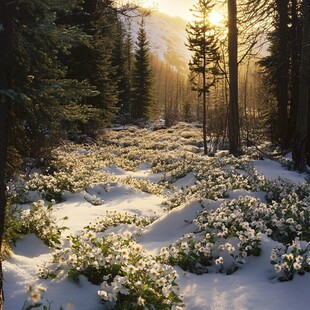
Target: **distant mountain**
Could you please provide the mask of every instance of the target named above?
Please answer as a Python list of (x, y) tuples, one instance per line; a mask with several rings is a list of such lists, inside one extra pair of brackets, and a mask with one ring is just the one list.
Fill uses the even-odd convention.
[[(160, 12), (155, 12), (150, 16), (145, 18), (146, 30), (150, 44), (151, 53), (158, 57), (162, 61), (167, 63), (179, 71), (186, 72), (188, 69), (188, 63), (191, 56), (185, 44), (187, 40), (186, 25), (186, 21), (179, 17), (172, 17)], [(132, 23), (133, 38), (136, 42), (140, 19), (135, 17)]]

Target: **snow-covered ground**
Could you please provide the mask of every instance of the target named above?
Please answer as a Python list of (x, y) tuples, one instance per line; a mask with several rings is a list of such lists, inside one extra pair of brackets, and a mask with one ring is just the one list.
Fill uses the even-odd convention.
[[(140, 164), (135, 171), (129, 171), (110, 163), (103, 171), (120, 179), (111, 181), (109, 191), (104, 190), (103, 185), (98, 182), (84, 191), (73, 193), (65, 192), (65, 202), (58, 203), (53, 206), (53, 214), (58, 218), (69, 217), (63, 224), (70, 229), (63, 233), (64, 244), (68, 247), (67, 235), (80, 233), (85, 226), (106, 214), (106, 211), (129, 212), (142, 216), (155, 216), (159, 218), (144, 229), (134, 238), (149, 254), (156, 255), (162, 247), (167, 247), (185, 234), (195, 231), (195, 227), (192, 221), (202, 209), (201, 203), (194, 199), (180, 205), (169, 212), (162, 203), (163, 199), (162, 195), (143, 192), (129, 184), (122, 183), (118, 180), (128, 177), (147, 180), (156, 183), (164, 176), (166, 172), (153, 172), (148, 163)], [(310, 303), (310, 273), (301, 276), (296, 275), (292, 281), (282, 282), (277, 281), (274, 268), (270, 263), (270, 252), (278, 243), (265, 235), (261, 238), (261, 255), (257, 257), (249, 256), (242, 267), (231, 275), (215, 272), (199, 275), (185, 271), (176, 266), (181, 295), (183, 295), (184, 308), (191, 310), (247, 309), (270, 310), (308, 310)], [(42, 294), (42, 302), (47, 305), (51, 302), (51, 310), (58, 310), (61, 306), (65, 309), (90, 310), (104, 309), (97, 294), (101, 287), (88, 282), (84, 276), (80, 276), (80, 283), (76, 284), (61, 273), (54, 279), (38, 279), (38, 267), (50, 264), (54, 250), (49, 248), (33, 234), (29, 234), (24, 238), (17, 241), (12, 257), (3, 263), (5, 281), (4, 286), (6, 299), (5, 304), (5, 310), (15, 310), (22, 309), (25, 301), (29, 295), (27, 291), (29, 286), (33, 287), (39, 285), (47, 289)], [(259, 174), (264, 175), (269, 179), (287, 178), (296, 183), (304, 183), (306, 175), (287, 170), (278, 163), (268, 160), (256, 160), (253, 164)], [(224, 201), (242, 195), (251, 195), (264, 198), (264, 193), (241, 190), (230, 190), (230, 196), (216, 200), (205, 199), (203, 204), (215, 210)], [(173, 182), (176, 191), (195, 185), (196, 180), (194, 172), (189, 172)], [(109, 228), (107, 232), (124, 233), (127, 229), (135, 234), (135, 229), (132, 225), (123, 224)], [(95, 205), (87, 199), (87, 195), (98, 198), (102, 203)]]

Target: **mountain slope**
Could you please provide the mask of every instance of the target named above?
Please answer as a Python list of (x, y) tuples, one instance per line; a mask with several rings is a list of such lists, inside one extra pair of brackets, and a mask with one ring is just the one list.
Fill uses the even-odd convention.
[[(185, 30), (186, 26), (186, 21), (179, 17), (172, 17), (160, 12), (155, 12), (150, 16), (145, 18), (146, 30), (150, 44), (151, 53), (158, 57), (162, 62), (167, 62), (170, 66), (174, 67), (179, 71), (186, 71), (188, 67), (188, 62), (190, 58), (190, 53), (185, 45), (187, 35)], [(139, 18), (135, 18), (132, 23), (133, 40), (136, 42), (140, 19)]]

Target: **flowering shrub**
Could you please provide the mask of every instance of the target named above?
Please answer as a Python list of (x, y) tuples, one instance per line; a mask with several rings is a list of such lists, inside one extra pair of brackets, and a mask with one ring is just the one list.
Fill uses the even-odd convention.
[(126, 309), (137, 309), (140, 307), (145, 307), (157, 309), (171, 309), (181, 303), (176, 282), (177, 274), (173, 268), (165, 264), (161, 264), (142, 250), (141, 246), (132, 239), (130, 233), (120, 234), (110, 234), (105, 236), (101, 234), (97, 234), (89, 230), (85, 230), (81, 235), (68, 237), (72, 244), (71, 248), (59, 252), (55, 257), (55, 261), (68, 265), (68, 274), (77, 280), (79, 274), (84, 274), (93, 284), (101, 284), (98, 294), (104, 304), (111, 307)]
[(97, 218), (94, 223), (90, 223), (89, 226), (85, 227), (85, 230), (89, 231), (90, 230), (96, 232), (103, 232), (109, 227), (118, 226), (116, 225), (123, 224), (133, 224), (140, 228), (147, 226), (157, 219), (158, 217), (154, 215), (154, 216), (150, 217), (140, 216), (139, 215), (128, 212), (108, 211), (107, 209), (105, 216)]
[(296, 193), (292, 193), (294, 194), (289, 194), (285, 197), (279, 202), (272, 202), (269, 206), (269, 211), (268, 209), (269, 216), (266, 220), (266, 224), (271, 230), (271, 237), (275, 240), (279, 241), (283, 243), (289, 243), (297, 237), (301, 238), (303, 240), (310, 241), (310, 235), (309, 231), (310, 223), (310, 216), (309, 203), (306, 198), (306, 200), (300, 200)]
[[(264, 223), (256, 213), (256, 211), (260, 206), (263, 210), (266, 206), (260, 203), (260, 201), (252, 197), (240, 197), (239, 199), (225, 202), (215, 210), (201, 212), (194, 221), (197, 226), (197, 230), (196, 234), (188, 234), (170, 246), (168, 250), (168, 255), (166, 255), (171, 263), (178, 264), (184, 269), (198, 273), (204, 272), (207, 266), (214, 264), (219, 265), (221, 271), (225, 270), (229, 274), (237, 270), (241, 264), (245, 264), (245, 258), (250, 255), (256, 256), (260, 254), (260, 250), (261, 241), (260, 236), (261, 232), (266, 232), (267, 228)], [(225, 264), (223, 256), (227, 257), (229, 263)], [(232, 245), (231, 242), (237, 245)]]
[(38, 190), (42, 195), (45, 198), (49, 201), (53, 200), (58, 201), (62, 201), (62, 194), (64, 190), (73, 191), (73, 181), (72, 177), (68, 174), (63, 172), (59, 172), (52, 175), (46, 175), (35, 173), (31, 175), (29, 180), (25, 186), (25, 190), (33, 191)]
[(309, 272), (310, 270), (310, 242), (301, 241), (297, 238), (285, 246), (273, 249), (270, 258), (271, 264), (273, 264), (276, 272), (279, 273), (279, 277), (278, 277), (280, 281), (288, 281), (293, 279), (296, 273), (303, 275), (306, 271)]
[(266, 197), (268, 201), (273, 201), (271, 200), (279, 201), (284, 198), (288, 195), (293, 194), (295, 194), (301, 199), (309, 198), (310, 194), (310, 184), (308, 183), (304, 183), (299, 185), (291, 181), (286, 179), (278, 178), (277, 180), (273, 180), (271, 181), (267, 180), (262, 184), (260, 189), (266, 192), (267, 196)]
[[(52, 212), (52, 205), (45, 206), (44, 202), (40, 200), (32, 204), (31, 209), (20, 211), (20, 219), (21, 223), (20, 232), (23, 234), (33, 233), (47, 245), (51, 247), (58, 248), (61, 244), (60, 238), (62, 231), (68, 229), (63, 226), (59, 226), (57, 223), (58, 221)], [(64, 217), (64, 218), (60, 220), (65, 220), (68, 218)]]
[(216, 168), (212, 172), (204, 176), (204, 179), (200, 180), (197, 180), (195, 185), (188, 187), (182, 188), (177, 192), (167, 198), (163, 203), (168, 206), (170, 210), (183, 204), (191, 200), (196, 200), (211, 199), (216, 200), (220, 198), (227, 197), (228, 190), (232, 190), (238, 184), (236, 180), (235, 184), (231, 182), (234, 181), (228, 177), (224, 178), (224, 172), (222, 171), (217, 174)]
[[(295, 246), (287, 246), (288, 255), (284, 254), (278, 250), (274, 250), (272, 256), (272, 262), (278, 270), (285, 274), (279, 278), (283, 281), (292, 279), (295, 271), (298, 266), (296, 262), (300, 262), (301, 258), (308, 250), (304, 250), (295, 240), (303, 239), (302, 243), (309, 242), (309, 232), (310, 220), (308, 203), (299, 199), (296, 193), (288, 195), (278, 203), (274, 201), (270, 204), (261, 203), (259, 199), (248, 196), (222, 203), (216, 210), (206, 210), (200, 213), (194, 221), (198, 231), (194, 234), (188, 234), (167, 248), (162, 249), (159, 258), (172, 264), (177, 264), (182, 268), (199, 274), (208, 271), (213, 264), (218, 265), (221, 272), (225, 270), (228, 275), (239, 269), (241, 265), (245, 263), (245, 258), (250, 255), (258, 256), (261, 251), (261, 234), (263, 233), (284, 244), (291, 243)], [(306, 268), (301, 264), (298, 270), (309, 271), (309, 267)], [(295, 252), (298, 257), (297, 261), (292, 259)], [(229, 256), (234, 260), (228, 259), (229, 265), (225, 262)], [(302, 262), (310, 262), (307, 257)], [(227, 251), (229, 255), (225, 254), (221, 251)], [(284, 262), (280, 263), (281, 258)]]

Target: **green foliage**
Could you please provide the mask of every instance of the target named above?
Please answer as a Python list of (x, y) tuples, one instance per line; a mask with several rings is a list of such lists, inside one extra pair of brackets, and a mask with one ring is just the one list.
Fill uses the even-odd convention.
[(24, 236), (21, 232), (22, 223), (16, 215), (17, 215), (17, 208), (13, 205), (11, 196), (10, 198), (9, 196), (7, 200), (6, 212), (6, 216), (5, 227), (4, 231), (3, 242), (1, 250), (1, 257), (2, 259), (10, 256), (11, 252), (11, 248), (12, 244), (15, 244), (16, 240)]
[[(208, 18), (208, 16), (214, 6), (210, 0), (199, 0), (197, 4), (194, 7), (193, 11), (195, 15), (195, 21), (191, 23), (188, 23), (186, 30), (188, 35), (188, 48), (193, 54), (192, 59), (189, 65), (190, 70), (193, 74), (191, 80), (194, 84), (194, 86), (200, 93), (205, 92), (214, 84), (216, 75), (219, 74), (217, 63), (219, 60), (219, 44), (216, 35), (216, 28), (212, 26)], [(205, 76), (206, 89), (198, 88), (202, 86), (195, 85), (195, 79), (198, 75)]]
[(152, 87), (153, 79), (149, 61), (149, 43), (147, 39), (145, 28), (144, 19), (142, 19), (139, 30), (138, 35), (138, 40), (136, 44), (135, 55), (135, 65), (133, 73), (132, 84), (132, 99), (131, 103), (132, 113), (132, 118), (135, 120), (147, 120), (150, 118), (150, 114), (152, 107), (153, 102)]
[(115, 26), (115, 40), (114, 47), (112, 53), (112, 67), (115, 68), (113, 75), (113, 77), (117, 85), (118, 101), (118, 118), (122, 123), (126, 123), (130, 122), (130, 114), (131, 82), (132, 53), (132, 41), (131, 34), (129, 33), (130, 29), (126, 31), (121, 21), (117, 19)]
[(9, 82), (12, 88), (11, 92), (13, 95), (10, 110), (10, 128), (9, 143), (23, 157), (32, 157), (36, 158), (45, 157), (48, 153), (66, 134), (63, 128), (64, 122), (70, 128), (68, 124), (77, 119), (85, 122), (86, 117), (95, 112), (93, 109), (88, 109), (87, 113), (82, 114), (78, 112), (83, 98), (96, 95), (95, 89), (86, 82), (67, 78), (67, 69), (61, 61), (61, 55), (69, 54), (73, 43), (81, 39), (83, 34), (74, 27), (68, 27), (56, 21), (58, 15), (77, 6), (77, 1), (69, 0), (64, 3), (54, 0), (43, 1), (29, 0), (12, 2), (13, 10), (13, 15), (14, 22), (13, 26), (12, 63), (8, 63), (7, 69), (11, 80)]
[[(63, 226), (58, 226), (58, 221), (52, 213), (52, 205), (45, 206), (43, 201), (37, 201), (32, 204), (31, 209), (20, 211), (20, 233), (24, 235), (28, 234), (33, 233), (47, 245), (47, 246), (55, 248), (59, 248), (61, 244), (61, 232), (68, 228)], [(60, 220), (66, 220), (66, 217)]]
[(114, 6), (114, 1), (107, 0), (103, 1), (93, 0), (86, 0), (82, 5), (82, 10), (77, 14), (74, 12), (68, 16), (61, 17), (65, 23), (71, 26), (80, 28), (87, 35), (80, 41), (75, 43), (71, 50), (70, 56), (63, 59), (68, 67), (69, 77), (81, 81), (86, 80), (97, 89), (96, 95), (85, 100), (86, 105), (95, 109), (97, 113), (86, 121), (77, 125), (81, 132), (91, 136), (96, 136), (98, 129), (108, 125), (115, 118), (119, 96), (117, 71), (123, 64), (112, 63), (114, 47), (116, 40), (122, 40), (124, 34), (118, 39), (119, 32), (117, 30), (118, 19), (116, 10)]
[(133, 240), (130, 233), (120, 234), (111, 234), (102, 236), (90, 230), (84, 230), (81, 235), (69, 237), (71, 244), (71, 248), (63, 251), (55, 255), (55, 262), (59, 262), (66, 263), (69, 268), (68, 275), (76, 280), (80, 274), (85, 275), (93, 284), (101, 284), (101, 289), (97, 292), (103, 304), (115, 309), (140, 309), (142, 306), (157, 309), (171, 309), (171, 307), (181, 304), (181, 299), (178, 294), (178, 287), (176, 283), (177, 273), (173, 268), (167, 265), (156, 262), (155, 259), (142, 250), (141, 246)]

